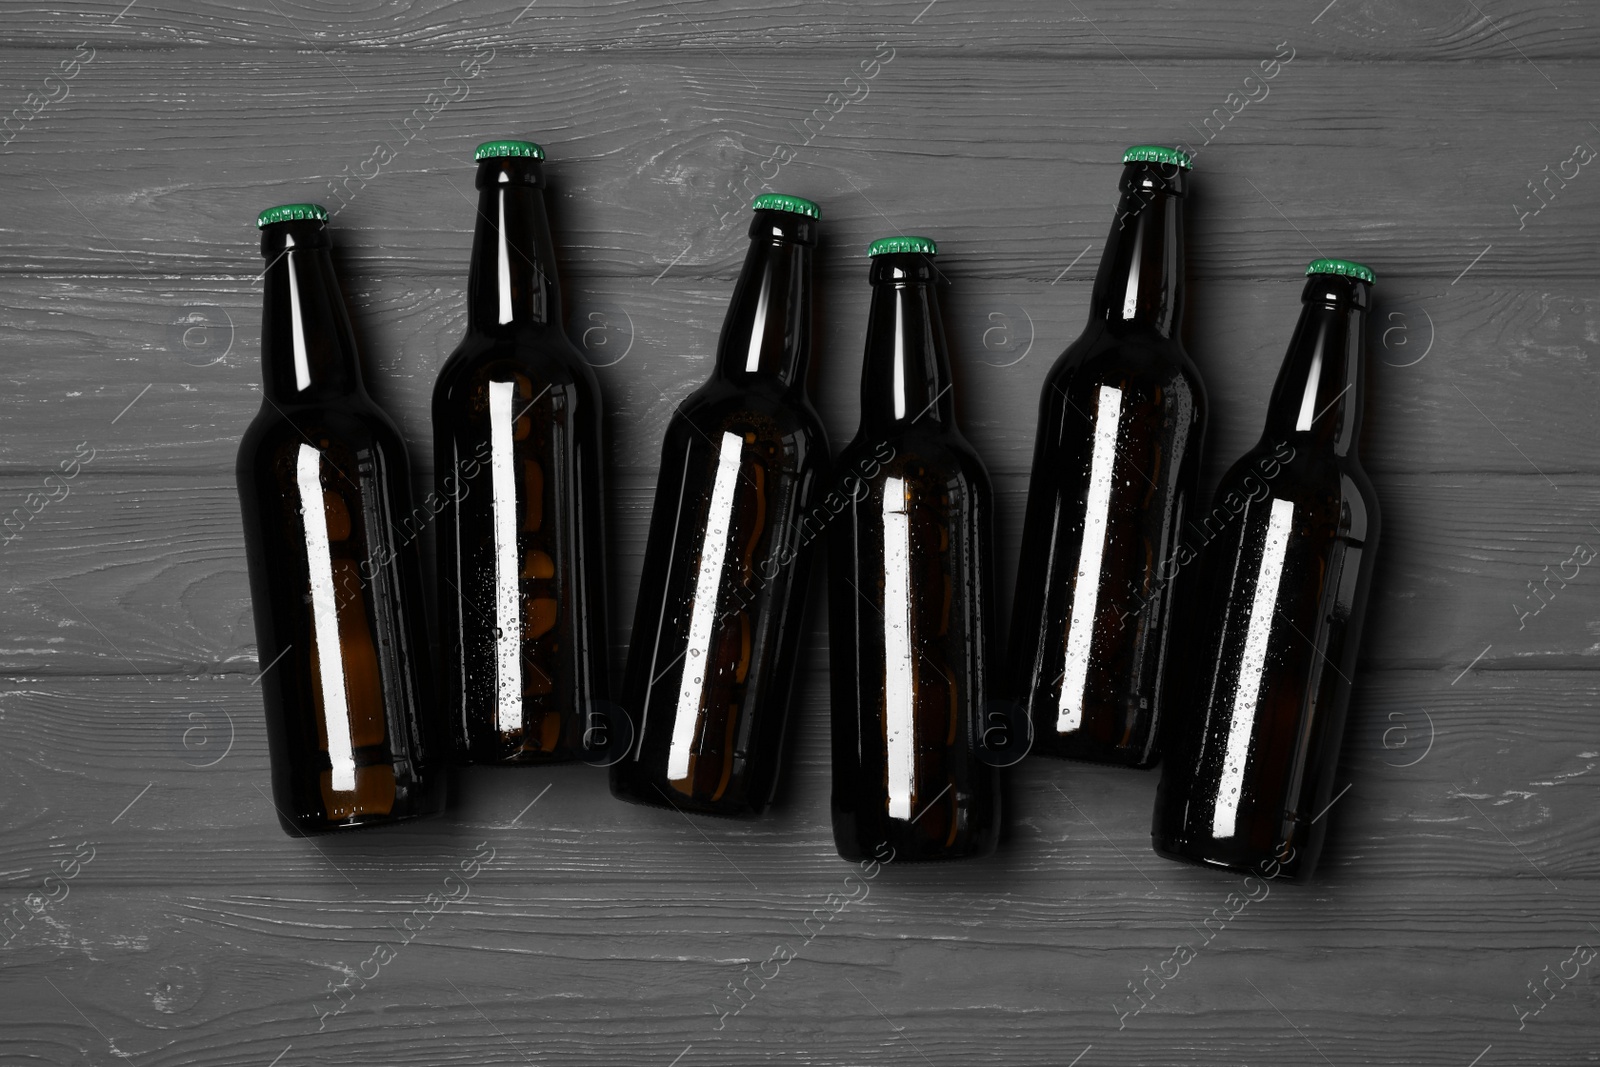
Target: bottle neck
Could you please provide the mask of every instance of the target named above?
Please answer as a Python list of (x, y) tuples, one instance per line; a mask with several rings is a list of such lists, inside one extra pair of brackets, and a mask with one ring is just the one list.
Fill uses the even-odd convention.
[(302, 403), (360, 392), (363, 386), (354, 335), (332, 265), (329, 242), (323, 222), (292, 221), (271, 224), (262, 230), (262, 251), (266, 261), (262, 331), (262, 361), (264, 394), (276, 403)]
[(915, 424), (949, 428), (955, 427), (951, 371), (934, 282), (936, 271), (931, 258), (914, 252), (875, 256), (871, 269), (873, 291), (869, 314), (862, 384), (862, 429), (882, 434), (897, 433)]
[(745, 385), (758, 378), (776, 378), (786, 387), (803, 382), (810, 356), (812, 323), (812, 262), (816, 236), (816, 220), (788, 211), (758, 210), (750, 228), (751, 241), (719, 339), (714, 376)]
[(1303, 307), (1270, 401), (1265, 435), (1274, 440), (1304, 441), (1311, 453), (1353, 457), (1358, 447), (1364, 396), (1366, 315), (1370, 304), (1370, 286), (1356, 279), (1332, 275), (1314, 275), (1309, 278), (1302, 295)]
[(540, 160), (530, 158), (498, 158), (479, 161), (476, 183), (478, 201), (468, 287), (468, 333), (497, 334), (529, 327), (559, 329), (563, 327), (558, 273), (543, 191), (545, 183)]
[(1184, 240), (1182, 203), (1186, 195), (1186, 172), (1174, 165), (1137, 162), (1127, 164), (1119, 185), (1121, 196), (1097, 275), (1092, 296), (1091, 318), (1109, 325), (1145, 329), (1164, 337), (1174, 337), (1180, 328), (1184, 294)]

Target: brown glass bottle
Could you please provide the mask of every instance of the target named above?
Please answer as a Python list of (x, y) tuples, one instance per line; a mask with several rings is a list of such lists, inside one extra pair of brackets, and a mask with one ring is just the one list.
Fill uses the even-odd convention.
[(1223, 477), (1211, 512), (1188, 523), (1183, 566), (1195, 568), (1196, 579), (1184, 626), (1187, 667), (1172, 692), (1169, 750), (1158, 792), (1152, 833), (1155, 850), (1170, 859), (1302, 880), (1311, 876), (1321, 851), (1367, 603), (1379, 530), (1378, 500), (1358, 458), (1371, 271), (1347, 261), (1317, 260), (1308, 270), (1301, 315), (1271, 398), (1264, 435)]
[(259, 219), (266, 265), (262, 334), (263, 406), (241, 440), (237, 470), (270, 753), (274, 804), (285, 831), (297, 835), (393, 822), (437, 812), (444, 806), (443, 768), (431, 689), (419, 548), (397, 525), (412, 512), (408, 456), (400, 432), (363, 387), (354, 338), (332, 265), (323, 208), (305, 204), (268, 209)]
[(872, 295), (863, 368), (860, 430), (837, 461), (845, 504), (829, 530), (830, 655), (832, 690), (832, 823), (837, 850), (846, 859), (938, 860), (990, 854), (997, 846), (1000, 811), (997, 768), (980, 757), (990, 669), (992, 492), (986, 468), (955, 425), (951, 372), (935, 287), (934, 243), (924, 238), (900, 237), (876, 241), (870, 250)]
[(1197, 491), (1206, 412), (1205, 388), (1181, 341), (1187, 156), (1172, 149), (1143, 146), (1126, 151), (1120, 201), (1094, 285), (1088, 326), (1048, 372), (1043, 389), (1010, 631), (1006, 681), (1032, 718), (1034, 753), (1144, 768), (1156, 764), (1171, 650), (1177, 571), (1173, 556)]
[(776, 791), (816, 529), (804, 520), (829, 456), (823, 427), (804, 390), (812, 333), (812, 262), (819, 209), (801, 198), (770, 194), (755, 199), (749, 248), (720, 337), (712, 378), (683, 401), (666, 429), (621, 702), (636, 728), (630, 753), (610, 767), (612, 792), (621, 799), (716, 815), (759, 816)]
[(469, 277), (467, 334), (439, 370), (432, 401), (437, 492), (440, 502), (437, 548), (443, 696), (461, 756), (470, 763), (536, 763), (567, 761), (583, 753), (608, 689), (602, 522), (602, 413), (597, 377), (564, 331), (556, 262), (544, 198), (543, 150), (531, 142), (495, 141), (477, 148), (477, 213)]

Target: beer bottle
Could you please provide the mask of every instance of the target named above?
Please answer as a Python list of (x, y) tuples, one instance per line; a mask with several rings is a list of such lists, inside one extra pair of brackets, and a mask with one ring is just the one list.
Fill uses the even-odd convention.
[(1189, 158), (1171, 147), (1137, 146), (1124, 152), (1120, 202), (1094, 283), (1089, 324), (1050, 369), (1043, 388), (1009, 640), (1007, 682), (1033, 721), (1033, 751), (1045, 755), (1148, 768), (1158, 760), (1164, 686), (1170, 672), (1178, 534), (1197, 494), (1206, 405), (1204, 386), (1179, 336), (1183, 309), (1183, 211)]
[(812, 266), (820, 210), (799, 197), (768, 193), (754, 200), (749, 247), (721, 333), (711, 378), (679, 404), (665, 435), (625, 676), (623, 707), (637, 725), (629, 754), (611, 766), (611, 791), (625, 800), (715, 815), (759, 816), (774, 795), (801, 631), (814, 533), (804, 520), (829, 459), (824, 429), (804, 390), (813, 326)]
[(837, 850), (846, 860), (937, 860), (990, 854), (996, 847), (999, 823), (998, 769), (978, 754), (986, 704), (991, 636), (991, 485), (984, 465), (955, 425), (951, 374), (935, 286), (935, 242), (921, 237), (892, 237), (874, 242), (869, 251), (872, 292), (862, 377), (860, 430), (838, 460), (843, 505), (829, 532), (830, 653), (832, 686), (832, 823)]
[(1300, 317), (1271, 397), (1264, 435), (1222, 478), (1211, 512), (1187, 525), (1182, 565), (1195, 567), (1197, 578), (1184, 637), (1193, 659), (1174, 695), (1170, 748), (1160, 784), (1152, 831), (1155, 850), (1169, 858), (1215, 867), (1302, 880), (1311, 876), (1321, 850), (1368, 596), (1379, 531), (1379, 502), (1357, 456), (1364, 388), (1365, 324), (1374, 274), (1360, 264), (1322, 258), (1310, 264)]
[(608, 688), (602, 524), (602, 411), (596, 374), (564, 332), (559, 279), (544, 197), (543, 149), (527, 141), (491, 141), (476, 148), (478, 198), (469, 277), (466, 334), (439, 371), (432, 402), (439, 512), (437, 552), (444, 702), (454, 726), (458, 752), (468, 763), (559, 763), (582, 753)]
[(236, 466), (266, 715), (274, 802), (283, 828), (293, 836), (393, 822), (441, 811), (444, 775), (432, 697), (419, 546), (399, 525), (413, 514), (408, 454), (398, 429), (364, 389), (353, 333), (332, 266), (325, 210), (316, 204), (294, 204), (269, 209), (258, 216), (266, 265), (262, 333), (263, 405), (242, 439)]

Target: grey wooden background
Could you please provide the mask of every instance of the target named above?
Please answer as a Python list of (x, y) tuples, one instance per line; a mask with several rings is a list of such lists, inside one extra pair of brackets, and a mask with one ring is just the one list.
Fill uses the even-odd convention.
[[(1600, 791), (1600, 574), (1587, 564), (1600, 544), (1600, 264), (1598, 11), (1580, 0), (987, 1), (522, 0), (91, 0), (74, 4), (0, 3), (0, 182), (0, 507), (37, 513), (0, 552), (0, 913), (0, 1062), (56, 1065), (547, 1064), (1573, 1064), (1600, 1059)], [(886, 871), (863, 883), (834, 855), (827, 821), (826, 630), (815, 610), (788, 786), (776, 814), (752, 825), (695, 820), (615, 803), (595, 769), (468, 773), (447, 819), (340, 840), (290, 841), (273, 821), (233, 469), (236, 442), (259, 403), (256, 210), (283, 201), (332, 199), (329, 182), (359, 174), (332, 226), (373, 389), (415, 443), (418, 485), (428, 482), (426, 401), (437, 366), (461, 332), (475, 142), (524, 136), (546, 144), (573, 328), (595, 356), (611, 412), (612, 633), (623, 656), (660, 436), (676, 401), (703, 379), (740, 256), (749, 195), (766, 187), (820, 200), (825, 221), (815, 395), (838, 448), (854, 430), (869, 238), (905, 231), (939, 239), (963, 416), (998, 485), (1001, 596), (1009, 601), (1039, 381), (1082, 324), (1125, 144), (1202, 140), (1191, 203), (1191, 345), (1214, 401), (1208, 479), (1253, 441), (1294, 318), (1304, 262), (1318, 253), (1363, 259), (1379, 272), (1366, 454), (1385, 507), (1386, 539), (1327, 856), (1318, 881), (1245, 903), (1243, 881), (1161, 862), (1146, 847), (1155, 775), (1029, 760), (1009, 774), (1007, 836), (992, 862)], [(796, 955), (735, 1014), (732, 992), (781, 947)], [(432, 902), (464, 861), (476, 873), (465, 901)], [(1264, 96), (1247, 74), (1291, 52)], [(76, 453), (92, 456), (68, 482), (44, 480)]]

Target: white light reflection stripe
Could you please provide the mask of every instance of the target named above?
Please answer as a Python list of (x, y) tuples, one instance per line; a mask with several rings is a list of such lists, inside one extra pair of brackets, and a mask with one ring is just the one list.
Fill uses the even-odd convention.
[[(1122, 318), (1126, 321), (1131, 321), (1137, 317), (1141, 263), (1141, 256), (1136, 253), (1131, 259), (1125, 292), (1124, 305), (1122, 311)], [(1146, 223), (1142, 220), (1137, 224), (1142, 226)]]
[(903, 419), (907, 410), (906, 395), (904, 339), (905, 334), (903, 294), (896, 294), (895, 299), (894, 357), (893, 364), (892, 396), (896, 420)]
[(904, 479), (892, 476), (885, 479), (883, 504), (884, 544), (885, 691), (888, 798), (888, 817), (910, 820), (915, 778), (914, 684), (910, 624), (910, 563), (909, 524)]
[(498, 324), (510, 323), (513, 317), (508, 240), (506, 234), (505, 211), (505, 189), (499, 189), (498, 195), (497, 270), (498, 298)]
[(771, 281), (771, 274), (763, 274), (761, 287), (758, 298), (758, 305), (754, 314), (754, 324), (747, 351), (745, 371), (752, 373), (760, 371), (760, 361), (768, 310)]
[(667, 776), (672, 782), (687, 778), (700, 714), (705, 678), (710, 668), (709, 660), (723, 568), (730, 531), (736, 484), (739, 475), (743, 437), (724, 431), (721, 435), (715, 480), (692, 606), (687, 649), (685, 654), (670, 748)]
[(1323, 361), (1323, 349), (1320, 341), (1314, 355), (1312, 366), (1308, 374), (1302, 398), (1302, 402), (1296, 424), (1296, 431), (1310, 431), (1315, 414), (1315, 405), (1318, 394)]
[(1058, 709), (1057, 732), (1076, 731), (1081, 725), (1088, 667), (1091, 654), (1104, 548), (1109, 534), (1108, 522), (1119, 426), (1122, 390), (1102, 385), (1099, 390), (1083, 532), (1071, 615), (1066, 642), (1065, 671)]
[(1212, 826), (1212, 835), (1218, 839), (1235, 835), (1238, 809), (1277, 599), (1292, 523), (1294, 506), (1291, 500), (1274, 498), (1272, 505), (1244, 646)]
[(305, 331), (298, 286), (297, 271), (298, 257), (291, 250), (286, 254), (286, 259), (291, 307), (291, 329), (297, 390), (305, 390), (311, 383), (311, 374), (309, 368), (306, 346)]
[(492, 509), (495, 556), (496, 723), (498, 731), (507, 732), (523, 729), (521, 649), (522, 632), (518, 578), (519, 566), (517, 539), (518, 512), (513, 449), (515, 382), (490, 381), (489, 385)]
[(355, 790), (355, 768), (332, 567), (329, 535), (320, 471), (321, 453), (309, 444), (301, 443), (297, 457), (297, 481), (306, 543), (316, 651), (323, 713), (332, 768), (331, 787), (334, 791), (350, 792)]

